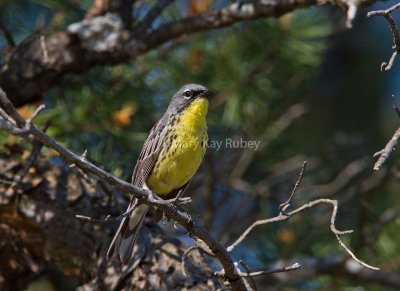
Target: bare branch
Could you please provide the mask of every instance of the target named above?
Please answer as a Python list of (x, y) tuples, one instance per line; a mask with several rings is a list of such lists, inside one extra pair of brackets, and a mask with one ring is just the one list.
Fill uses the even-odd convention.
[(241, 243), (254, 228), (260, 225), (263, 225), (280, 221), (284, 221), (289, 219), (294, 215), (299, 213), (305, 210), (313, 207), (319, 204), (328, 204), (332, 206), (332, 212), (331, 216), (330, 227), (332, 232), (336, 237), (339, 243), (346, 251), (352, 258), (360, 264), (368, 268), (375, 270), (379, 270), (379, 268), (374, 267), (367, 264), (361, 260), (356, 257), (347, 247), (340, 238), (341, 235), (348, 234), (353, 232), (353, 230), (349, 230), (341, 231), (336, 228), (335, 223), (337, 212), (338, 205), (337, 200), (325, 199), (317, 199), (301, 206), (286, 214), (281, 213), (277, 216), (269, 219), (259, 220), (255, 222), (247, 228), (239, 238), (227, 248), (228, 252), (231, 252), (237, 245)]
[(371, 269), (378, 270), (378, 268), (369, 265), (364, 262), (356, 257), (352, 251), (344, 244), (340, 237), (342, 235), (351, 233), (354, 231), (350, 230), (341, 231), (336, 228), (335, 223), (337, 212), (338, 205), (337, 200), (325, 199), (319, 199), (312, 201), (289, 212), (285, 214), (285, 210), (290, 206), (290, 203), (294, 196), (297, 188), (300, 184), (305, 171), (306, 161), (303, 166), (298, 179), (295, 185), (291, 195), (288, 200), (279, 207), (280, 211), (279, 215), (275, 217), (268, 219), (263, 220), (259, 220), (250, 225), (236, 241), (230, 245), (227, 249), (230, 252), (240, 243), (244, 240), (247, 236), (256, 226), (261, 225), (267, 224), (275, 222), (288, 220), (290, 218), (294, 215), (312, 207), (319, 204), (330, 204), (333, 208), (332, 212), (331, 217), (330, 227), (332, 232), (335, 236), (338, 242), (355, 261), (364, 266)]
[[(398, 128), (389, 141), (383, 149), (375, 153), (374, 156), (375, 157), (379, 156), (379, 158), (376, 162), (374, 166), (374, 170), (379, 170), (382, 166), (384, 162), (388, 159), (391, 153), (395, 150), (395, 146), (396, 146), (399, 140), (400, 136), (400, 128)], [(397, 115), (398, 116), (400, 117), (400, 109), (396, 101), (396, 96), (392, 95), (393, 108)]]
[(376, 157), (379, 156), (379, 157), (373, 168), (375, 170), (379, 170), (383, 164), (387, 159), (390, 155), (393, 150), (394, 152), (395, 147), (397, 144), (400, 137), (400, 128), (398, 128), (392, 137), (383, 149), (377, 152), (372, 156)]
[(88, 216), (80, 215), (75, 215), (76, 218), (79, 219), (85, 220), (91, 222), (102, 223), (119, 220), (125, 217), (130, 215), (133, 211), (134, 210), (136, 205), (132, 205), (131, 207), (127, 209), (127, 211), (117, 216), (113, 217), (112, 218), (109, 214), (105, 219), (96, 219)]
[(400, 3), (397, 3), (397, 4), (385, 10), (372, 11), (367, 14), (368, 17), (379, 16), (384, 16), (387, 21), (391, 30), (391, 31), (393, 38), (393, 44), (394, 42), (393, 49), (395, 50), (392, 54), (391, 59), (390, 57), (389, 63), (385, 62), (382, 62), (381, 67), (381, 71), (387, 71), (391, 69), (393, 65), (394, 61), (398, 54), (400, 47), (400, 32), (396, 24), (390, 14), (394, 11), (400, 7)]
[[(85, 156), (80, 156), (71, 151), (60, 144), (35, 127), (34, 125), (27, 122), (26, 123), (0, 88), (0, 104), (10, 116), (19, 120), (17, 129), (24, 129), (38, 141), (58, 152), (64, 158), (69, 162), (74, 164), (85, 172), (91, 174), (113, 186), (140, 199), (144, 203), (154, 206), (182, 225), (190, 234), (204, 242), (220, 262), (224, 269), (226, 280), (230, 282), (231, 287), (236, 290), (246, 290), (244, 281), (238, 273), (233, 260), (231, 256), (218, 240), (211, 237), (207, 230), (188, 219), (188, 216), (173, 205), (160, 202), (157, 196), (149, 190), (143, 189), (126, 182), (99, 168), (85, 158)], [(21, 138), (28, 138), (26, 134), (22, 134)], [(83, 216), (79, 217), (89, 220), (94, 220)]]
[(284, 213), (287, 208), (289, 207), (292, 200), (297, 190), (297, 189), (301, 183), (302, 180), (307, 166), (307, 161), (304, 161), (298, 178), (296, 182), (289, 198), (287, 201), (281, 204), (280, 203), (279, 209), (280, 213)]
[(0, 105), (9, 116), (10, 117), (15, 121), (18, 126), (18, 127), (22, 127), (25, 123), (25, 121), (18, 113), (15, 109), (13, 105), (9, 100), (6, 95), (4, 91), (0, 88)]
[[(155, 204), (156, 205), (171, 205), (175, 203), (180, 204), (186, 204), (192, 201), (190, 197), (182, 198), (177, 197), (172, 199), (164, 200), (160, 198), (154, 194), (150, 192), (149, 194), (148, 201)], [(136, 205), (132, 205), (132, 207), (127, 210), (123, 213), (117, 216), (113, 217), (112, 217), (108, 215), (106, 218), (102, 219), (98, 219), (83, 215), (75, 215), (76, 218), (92, 222), (99, 223), (104, 223), (112, 221), (116, 221), (130, 215), (133, 211), (135, 207), (134, 206)], [(156, 196), (154, 197), (151, 196)]]
[(185, 276), (187, 276), (187, 270), (186, 263), (189, 258), (188, 257), (191, 252), (196, 249), (201, 250), (201, 248), (200, 247), (195, 245), (196, 246), (192, 246), (187, 249), (182, 256), (182, 265), (181, 263), (182, 270), (182, 274)]
[(33, 113), (26, 121), (26, 123), (31, 124), (36, 117), (46, 108), (44, 104), (40, 104), (42, 105), (39, 105)]
[(383, 62), (382, 61), (381, 66), (380, 70), (383, 71), (387, 71), (391, 69), (394, 63), (394, 61), (398, 54), (398, 51), (397, 50), (393, 52), (391, 57), (389, 61), (389, 63), (385, 62)]
[(41, 34), (40, 39), (41, 48), (43, 52), (43, 58), (44, 62), (48, 62), (49, 58), (49, 56), (45, 40), (45, 36)]
[[(286, 267), (269, 270), (261, 271), (249, 272), (251, 273), (245, 272), (239, 272), (239, 275), (243, 277), (254, 277), (272, 274), (279, 273), (281, 273), (293, 271), (301, 268), (303, 266), (302, 265), (296, 262), (291, 265)], [(223, 271), (213, 273), (217, 276), (223, 276)]]
[[(344, 234), (345, 233), (334, 232), (335, 235), (338, 242), (347, 252), (356, 262), (365, 267), (374, 270), (379, 270), (379, 268), (377, 267), (372, 266), (357, 258), (353, 252), (344, 244), (340, 237), (340, 234)], [(352, 229), (351, 231), (347, 231), (346, 233), (352, 232)]]
[[(242, 265), (246, 272), (246, 277), (248, 280), (249, 285), (250, 285), (248, 289), (250, 289), (250, 288), (255, 291), (257, 290), (256, 284), (255, 283), (251, 274), (250, 268), (247, 265), (242, 259), (241, 261), (240, 259), (239, 264)], [(241, 272), (238, 273), (241, 274)]]
[(0, 115), (0, 129), (1, 129), (8, 132), (13, 134), (18, 135), (26, 134), (28, 132), (24, 129), (22, 129), (18, 128), (2, 115)]
[(301, 266), (299, 263), (295, 263), (291, 265), (283, 268), (273, 269), (274, 270), (259, 271), (243, 274), (245, 273), (239, 273), (240, 275), (245, 277), (249, 276), (253, 277), (271, 274), (277, 273), (288, 272), (296, 270), (302, 267)]
[[(392, 151), (394, 151), (400, 137), (400, 128), (398, 128), (384, 148), (373, 155), (375, 157), (379, 156), (378, 160), (377, 161), (374, 166), (374, 170), (379, 170), (383, 164), (388, 158), (390, 155)], [(394, 95), (392, 95), (393, 108), (397, 115), (400, 117), (400, 109), (396, 101), (396, 99)], [(398, 4), (399, 6), (397, 7), (400, 7), (400, 3)]]
[(347, 0), (349, 1), (343, 1), (345, 2), (347, 6), (347, 10), (346, 27), (348, 28), (352, 28), (352, 24), (354, 19), (355, 19), (358, 8), (355, 1)]
[[(15, 176), (13, 181), (9, 188), (5, 191), (5, 195), (7, 196), (11, 196), (12, 194), (16, 192), (17, 187), (22, 181), (24, 177), (25, 177), (29, 170), (37, 159), (40, 153), (43, 146), (43, 145), (40, 141), (35, 140), (32, 145), (32, 149), (29, 157), (19, 173)], [(44, 126), (43, 130), (45, 133), (49, 126), (49, 122)], [(28, 119), (32, 120), (35, 113)], [(37, 112), (38, 110), (34, 111)]]
[[(193, 16), (185, 17), (179, 20), (165, 23), (158, 28), (148, 32), (126, 30), (126, 26), (118, 24), (119, 22), (126, 23), (120, 19), (112, 25), (107, 26), (109, 33), (98, 27), (99, 19), (110, 19), (103, 15), (71, 25), (72, 26), (83, 25), (87, 28), (96, 27), (99, 35), (103, 37), (99, 39), (87, 39), (69, 29), (48, 34), (44, 38), (39, 37), (30, 39), (18, 45), (0, 72), (0, 85), (7, 93), (10, 99), (17, 106), (39, 99), (41, 94), (55, 84), (59, 83), (65, 75), (73, 73), (83, 74), (95, 66), (125, 63), (130, 59), (134, 59), (143, 54), (183, 35), (212, 29), (216, 29), (228, 26), (238, 22), (270, 17), (277, 17), (299, 8), (309, 7), (318, 4), (323, 4), (329, 2), (320, 0), (302, 0), (284, 1), (273, 0), (269, 1), (253, 1), (246, 3), (242, 3), (235, 1), (220, 9), (209, 11)], [(143, 19), (143, 29), (156, 17), (162, 7), (168, 4), (166, 0), (160, 1), (151, 13)], [(371, 0), (358, 0), (358, 5), (370, 4)], [(46, 61), (42, 47), (46, 47), (48, 54), (48, 60)], [(23, 64), (29, 62), (33, 66), (27, 67)], [(328, 1), (337, 5), (340, 1)], [(104, 37), (111, 37), (104, 43)]]
[(367, 14), (368, 17), (379, 15), (383, 15), (392, 13), (393, 12), (399, 8), (400, 7), (400, 3), (398, 3), (389, 8), (385, 10), (382, 10), (372, 11)]

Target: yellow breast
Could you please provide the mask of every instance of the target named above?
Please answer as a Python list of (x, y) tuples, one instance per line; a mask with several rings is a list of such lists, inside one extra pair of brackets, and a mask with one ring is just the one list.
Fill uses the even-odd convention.
[(195, 100), (183, 111), (179, 115), (171, 129), (169, 134), (165, 137), (165, 142), (153, 169), (146, 181), (147, 186), (158, 195), (162, 196), (170, 193), (174, 190), (186, 184), (193, 176), (202, 162), (206, 147), (207, 137), (207, 131), (206, 116), (208, 108), (208, 102), (205, 98), (200, 98)]

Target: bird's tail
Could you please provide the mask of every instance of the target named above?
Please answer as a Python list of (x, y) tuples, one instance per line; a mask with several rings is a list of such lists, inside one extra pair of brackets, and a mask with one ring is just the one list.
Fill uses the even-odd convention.
[[(140, 229), (143, 223), (146, 214), (150, 206), (143, 204), (138, 205), (136, 200), (134, 202), (136, 205), (132, 213), (127, 217), (123, 218), (119, 227), (114, 237), (108, 250), (107, 255), (108, 260), (112, 260), (119, 254), (119, 258), (123, 264), (127, 264), (132, 257), (133, 249), (136, 240)], [(131, 202), (130, 207), (133, 206)]]

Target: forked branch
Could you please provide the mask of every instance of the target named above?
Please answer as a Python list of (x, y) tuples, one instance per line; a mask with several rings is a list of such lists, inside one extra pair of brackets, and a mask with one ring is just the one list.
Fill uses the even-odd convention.
[[(387, 159), (388, 159), (390, 155), (394, 150), (399, 140), (400, 136), (400, 126), (393, 135), (392, 137), (382, 150), (381, 150), (377, 152), (373, 155), (375, 157), (379, 156), (379, 157), (373, 168), (375, 170), (379, 170)], [(400, 117), (400, 108), (399, 108), (395, 98), (392, 94), (393, 108), (398, 116)]]
[(394, 61), (398, 54), (400, 49), (400, 32), (396, 24), (391, 15), (391, 13), (398, 9), (400, 7), (400, 3), (398, 3), (385, 10), (382, 10), (372, 11), (367, 14), (368, 17), (379, 16), (383, 16), (387, 21), (391, 30), (391, 31), (393, 38), (393, 45), (392, 47), (394, 51), (393, 52), (388, 63), (386, 62), (382, 62), (381, 67), (381, 71), (387, 71), (391, 69), (393, 65)]
[(337, 200), (327, 199), (316, 199), (293, 210), (286, 213), (286, 209), (290, 207), (291, 200), (292, 200), (295, 194), (297, 189), (301, 182), (303, 177), (306, 165), (305, 161), (299, 175), (299, 177), (294, 187), (291, 195), (287, 201), (281, 204), (279, 208), (281, 212), (277, 216), (272, 218), (261, 220), (257, 220), (252, 224), (227, 248), (228, 252), (232, 252), (234, 248), (244, 240), (250, 233), (255, 227), (272, 223), (288, 220), (293, 216), (305, 210), (313, 207), (320, 204), (327, 204), (332, 206), (332, 212), (330, 222), (330, 228), (332, 232), (335, 236), (338, 242), (354, 260), (363, 266), (375, 270), (379, 270), (379, 268), (370, 265), (357, 258), (353, 252), (345, 245), (341, 239), (341, 235), (352, 233), (354, 230), (346, 230), (342, 231), (337, 229), (335, 225), (336, 217), (338, 208), (338, 204)]

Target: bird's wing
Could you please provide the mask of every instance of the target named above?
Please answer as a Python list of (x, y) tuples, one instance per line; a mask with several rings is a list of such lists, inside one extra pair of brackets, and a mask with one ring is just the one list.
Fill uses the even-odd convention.
[[(107, 254), (108, 260), (110, 260), (118, 255), (123, 263), (126, 264), (132, 256), (133, 247), (139, 230), (143, 222), (149, 206), (143, 204), (139, 205), (137, 199), (132, 197), (128, 209), (134, 208), (133, 212), (128, 217), (124, 217), (111, 243)], [(154, 126), (151, 130), (144, 144), (133, 172), (131, 183), (139, 187), (143, 187), (145, 181), (156, 163), (161, 148), (167, 131), (167, 123), (169, 117), (165, 114)]]
[(159, 121), (151, 130), (143, 146), (142, 150), (140, 154), (133, 172), (132, 179), (132, 184), (142, 188), (144, 183), (154, 166), (156, 162), (164, 141), (164, 139), (168, 130), (168, 126), (167, 125), (169, 116), (164, 115)]

